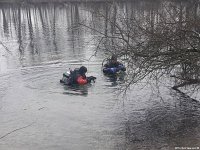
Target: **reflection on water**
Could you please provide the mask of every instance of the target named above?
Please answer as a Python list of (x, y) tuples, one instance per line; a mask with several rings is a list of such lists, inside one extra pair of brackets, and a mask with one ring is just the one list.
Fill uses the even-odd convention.
[[(0, 40), (5, 43), (9, 40), (13, 40), (12, 45), (6, 44), (9, 49), (12, 49), (13, 53), (17, 55), (20, 59), (19, 62), (22, 66), (33, 65), (38, 63), (52, 61), (52, 60), (67, 59), (83, 59), (87, 58), (86, 54), (86, 44), (89, 39), (89, 35), (84, 34), (80, 29), (75, 29), (71, 27), (74, 26), (79, 22), (85, 18), (83, 17), (89, 17), (85, 10), (81, 9), (77, 4), (56, 4), (37, 5), (9, 4), (5, 4), (1, 5), (0, 18), (1, 22), (0, 24), (1, 32), (1, 36)], [(11, 46), (15, 44), (15, 48)]]
[[(199, 106), (200, 106), (199, 102), (193, 99), (189, 98), (182, 93), (178, 93), (173, 91), (171, 91), (170, 97), (175, 101), (171, 101), (169, 98), (164, 104), (156, 101), (149, 103), (148, 108), (144, 109), (135, 109), (128, 115), (128, 119), (124, 123), (124, 130), (127, 143), (127, 149), (173, 149), (176, 147), (199, 147), (199, 142), (200, 144), (199, 137), (200, 137), (199, 132), (200, 111)], [(142, 100), (139, 102), (142, 103)]]
[[(110, 16), (109, 11), (111, 7), (119, 14), (139, 17), (144, 23), (148, 16), (152, 19), (155, 14), (160, 8), (160, 3), (146, 2), (131, 2), (127, 3), (117, 3), (113, 4), (103, 3), (59, 3), (37, 4), (0, 4), (0, 40), (11, 52), (11, 54), (6, 51), (4, 47), (0, 44), (0, 80), (1, 84), (0, 91), (0, 137), (34, 122), (34, 124), (27, 128), (22, 130), (18, 130), (0, 140), (0, 149), (49, 149), (71, 149), (75, 150), (81, 149), (85, 150), (92, 149), (114, 150), (118, 149), (122, 150), (129, 149), (174, 149), (175, 146), (200, 146), (200, 108), (198, 102), (177, 91), (170, 90), (164, 85), (159, 85), (160, 91), (155, 94), (151, 87), (138, 85), (123, 98), (117, 94), (117, 89), (126, 81), (126, 75), (110, 77), (104, 76), (101, 70), (101, 63), (104, 58), (104, 54), (100, 54), (88, 61), (95, 48), (95, 44), (92, 40), (96, 33), (90, 32), (88, 34), (87, 29), (75, 28), (80, 22), (85, 21), (88, 23), (92, 23), (102, 29), (102, 33), (115, 32), (115, 27), (108, 27), (108, 19), (104, 18), (104, 20), (99, 19), (97, 14), (91, 12), (101, 12), (104, 16), (111, 17), (114, 21), (117, 16)], [(88, 76), (92, 75), (97, 77), (96, 83), (84, 86), (63, 86), (59, 81), (63, 73), (69, 68), (73, 69), (81, 66), (84, 65), (88, 68)]]
[(125, 81), (126, 73), (124, 72), (120, 72), (117, 74), (113, 74), (115, 75), (109, 74), (111, 75), (107, 74), (104, 74), (105, 78), (106, 81), (112, 84), (107, 86), (110, 87), (116, 87), (118, 85), (122, 85)]
[(88, 91), (89, 85), (81, 85), (83, 86), (78, 85), (74, 85), (70, 86), (64, 85), (65, 92), (63, 92), (63, 94), (72, 95), (73, 96), (74, 94), (74, 96), (78, 95), (87, 96), (88, 95)]

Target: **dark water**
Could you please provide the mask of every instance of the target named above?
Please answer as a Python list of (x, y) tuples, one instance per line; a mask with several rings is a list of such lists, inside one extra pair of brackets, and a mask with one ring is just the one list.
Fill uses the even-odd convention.
[[(119, 95), (118, 90), (123, 83), (120, 79), (115, 79), (104, 76), (101, 71), (101, 64), (106, 55), (100, 51), (96, 56), (91, 57), (94, 53), (96, 44), (93, 39), (97, 36), (95, 33), (87, 32), (87, 29), (74, 28), (80, 21), (92, 21), (103, 28), (101, 30), (106, 30), (105, 20), (100, 20), (91, 12), (96, 11), (104, 13), (108, 12), (110, 4), (100, 3), (86, 3), (88, 4), (77, 3), (24, 4), (0, 4), (0, 41), (4, 44), (0, 46), (0, 145), (0, 149), (5, 150), (17, 149), (24, 150), (52, 150), (67, 150), (92, 150), (97, 149), (101, 150), (150, 149), (175, 149), (175, 147), (195, 147), (200, 146), (200, 107), (199, 102), (182, 93), (172, 90), (165, 82), (159, 83), (146, 84), (145, 81), (134, 86), (128, 91), (126, 96)], [(63, 73), (70, 68), (74, 68), (84, 65), (88, 68), (88, 75), (92, 75), (97, 77), (96, 83), (80, 87), (67, 87), (60, 84), (59, 81)], [(150, 13), (152, 8), (157, 10), (160, 7), (158, 3), (141, 3), (121, 3), (115, 4), (118, 12), (127, 13), (132, 9), (136, 14), (142, 11), (144, 15)], [(4, 46), (8, 47), (7, 51)]]

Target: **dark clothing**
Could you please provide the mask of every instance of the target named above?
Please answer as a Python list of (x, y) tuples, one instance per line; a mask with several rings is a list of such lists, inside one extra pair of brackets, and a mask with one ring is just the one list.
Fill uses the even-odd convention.
[(76, 69), (75, 68), (72, 72), (71, 70), (70, 73), (65, 73), (64, 72), (63, 77), (60, 81), (60, 82), (65, 84), (67, 85), (71, 85), (75, 84), (82, 85), (89, 83), (91, 83), (91, 81), (95, 82), (96, 77), (92, 76), (88, 77), (86, 77), (85, 73), (87, 72), (87, 68), (84, 66), (81, 67)]
[(86, 84), (87, 83), (87, 79), (85, 74), (84, 73), (80, 73), (79, 69), (75, 69), (74, 71), (70, 71), (69, 82), (71, 84)]
[(104, 65), (104, 67), (108, 68), (112, 68), (117, 67), (120, 65), (123, 65), (121, 63), (117, 61), (118, 62), (109, 62)]
[(120, 71), (126, 71), (126, 70), (125, 66), (121, 63), (115, 60), (111, 60), (113, 59), (109, 60), (104, 66), (103, 71), (105, 74), (115, 74)]

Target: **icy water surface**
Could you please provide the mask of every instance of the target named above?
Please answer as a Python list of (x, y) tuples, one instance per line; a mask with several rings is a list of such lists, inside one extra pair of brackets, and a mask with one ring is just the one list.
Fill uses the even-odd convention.
[[(93, 16), (90, 9), (106, 12), (107, 4), (103, 3), (90, 3), (86, 4), (76, 3), (23, 4), (0, 4), (0, 41), (4, 44), (0, 46), (0, 144), (0, 149), (5, 150), (11, 150), (15, 149), (24, 150), (95, 150), (124, 150), (149, 149), (153, 150), (160, 149), (164, 150), (173, 149), (176, 147), (200, 147), (200, 107), (199, 102), (192, 99), (182, 93), (177, 92), (168, 87), (164, 82), (159, 84), (160, 86), (159, 90), (151, 85), (139, 84), (130, 90), (125, 97), (119, 95), (118, 89), (123, 81), (104, 76), (101, 71), (101, 64), (106, 55), (103, 52), (91, 58), (95, 49), (95, 44), (92, 40), (96, 35), (87, 33), (83, 30), (71, 28), (71, 26), (87, 18), (95, 20), (98, 25), (102, 23), (102, 29), (106, 24)], [(69, 87), (59, 83), (62, 73), (68, 70), (68, 68), (75, 68), (85, 65), (88, 69), (87, 75), (92, 75), (97, 77), (96, 83), (90, 85)], [(143, 10), (146, 14), (149, 12), (144, 2), (140, 5), (133, 3), (129, 4), (119, 3), (117, 7), (119, 11), (128, 10), (133, 10), (137, 13)], [(158, 7), (155, 3), (153, 6)], [(4, 46), (8, 47), (7, 51)]]

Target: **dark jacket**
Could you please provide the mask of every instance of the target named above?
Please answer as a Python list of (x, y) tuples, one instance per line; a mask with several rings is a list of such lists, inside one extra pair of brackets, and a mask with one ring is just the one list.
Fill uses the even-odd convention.
[(87, 79), (85, 74), (81, 73), (80, 73), (79, 69), (75, 69), (75, 70), (70, 72), (69, 80), (70, 84), (81, 84), (82, 85), (87, 83)]
[(107, 68), (111, 68), (118, 67), (119, 65), (123, 65), (121, 63), (117, 61), (118, 62), (112, 62), (110, 61), (103, 66)]

